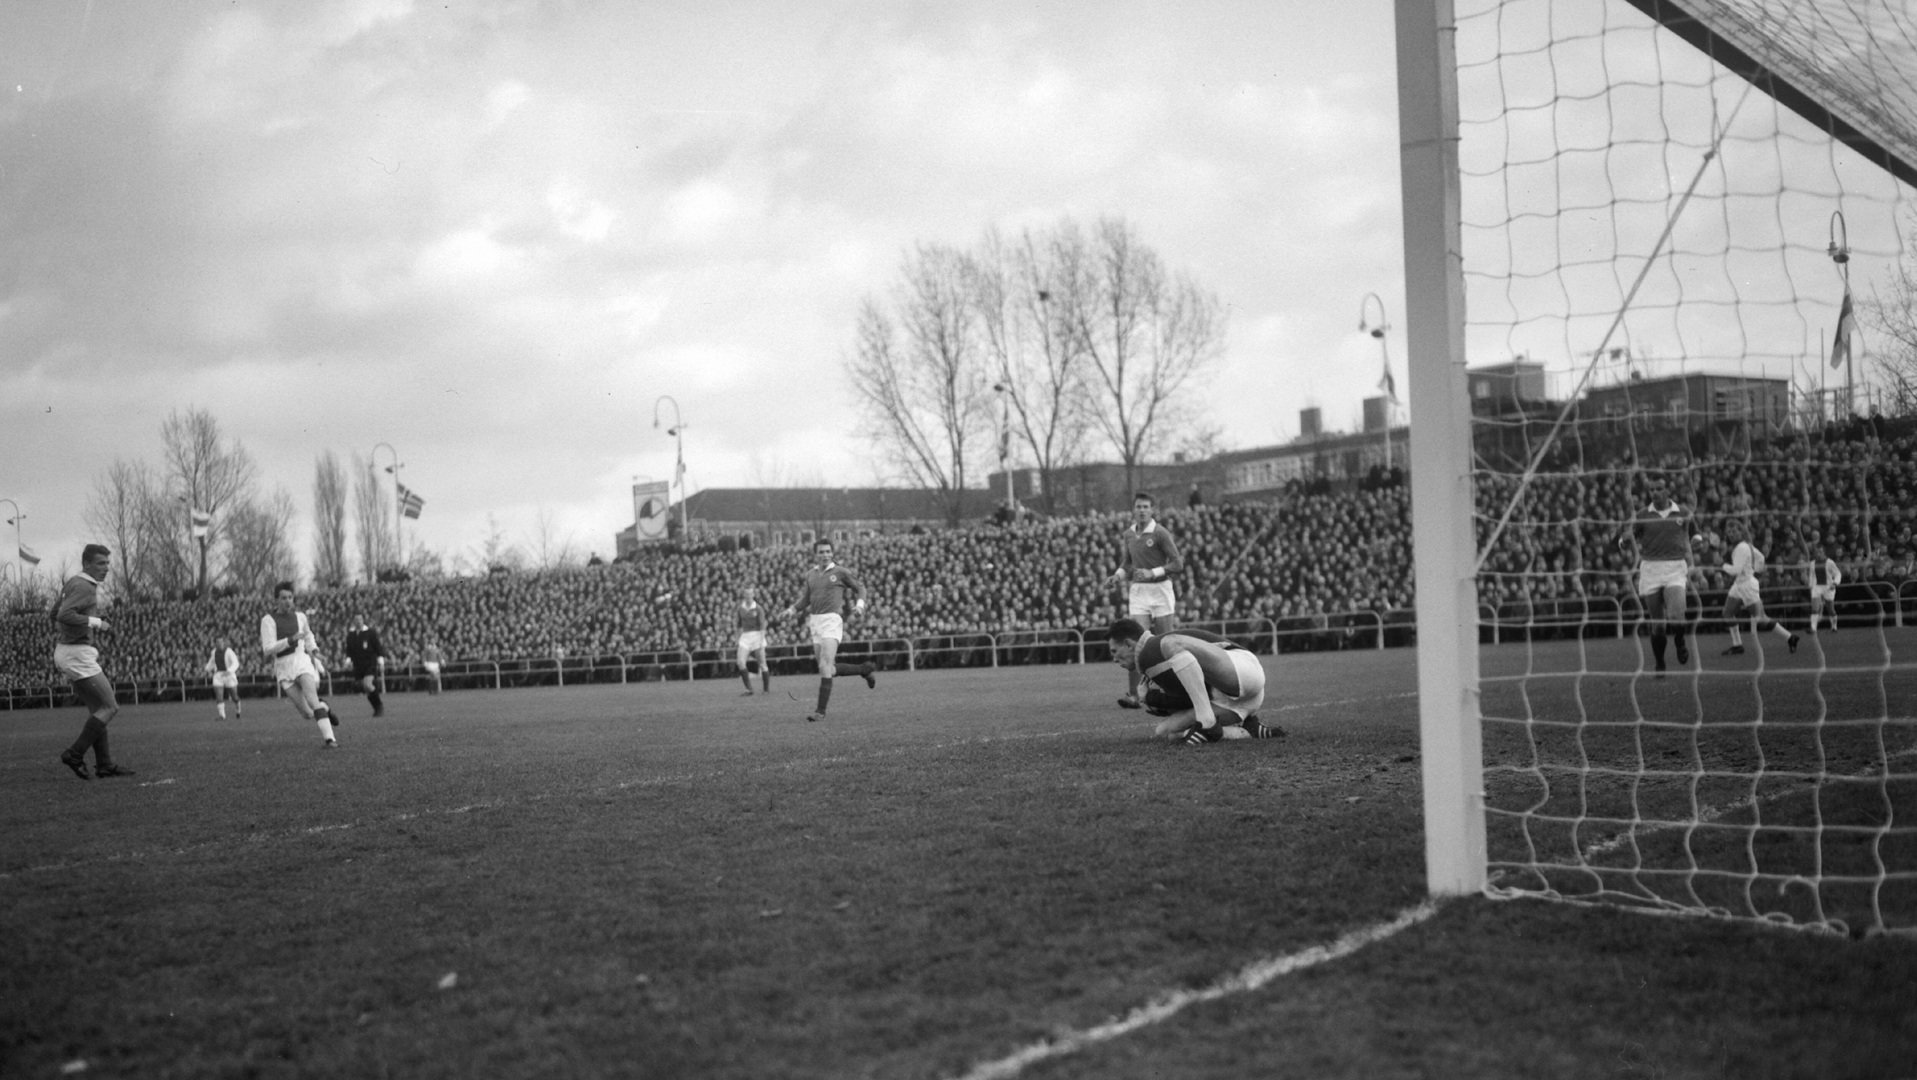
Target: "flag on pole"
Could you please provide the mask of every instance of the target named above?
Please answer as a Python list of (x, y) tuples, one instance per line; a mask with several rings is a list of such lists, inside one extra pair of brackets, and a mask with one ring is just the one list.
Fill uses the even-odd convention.
[(1832, 348), (1830, 364), (1834, 368), (1842, 367), (1850, 359), (1855, 326), (1855, 319), (1851, 292), (1846, 281), (1846, 285)]
[(192, 533), (193, 538), (203, 538), (208, 535), (213, 518), (210, 512), (193, 509), (191, 513)]
[(407, 518), (418, 519), (423, 509), (424, 501), (419, 495), (396, 481), (397, 488), (400, 499), (403, 516)]
[(18, 546), (18, 552), (20, 560), (30, 565), (38, 565), (41, 561), (39, 557), (32, 552), (23, 543)]

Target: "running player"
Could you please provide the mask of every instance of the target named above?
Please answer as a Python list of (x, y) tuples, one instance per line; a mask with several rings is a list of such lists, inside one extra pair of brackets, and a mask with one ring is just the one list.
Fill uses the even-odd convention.
[(1723, 655), (1740, 655), (1745, 652), (1739, 623), (1748, 617), (1754, 634), (1770, 631), (1786, 638), (1789, 651), (1795, 652), (1799, 642), (1798, 636), (1765, 615), (1756, 574), (1765, 568), (1765, 556), (1748, 539), (1742, 538), (1746, 528), (1740, 520), (1732, 519), (1726, 526), (1727, 537), (1736, 540), (1730, 559), (1721, 569), (1733, 578), (1723, 609), (1732, 643)]
[(832, 541), (822, 538), (814, 543), (814, 564), (806, 572), (802, 595), (782, 613), (789, 618), (802, 608), (806, 611), (820, 676), (816, 710), (807, 716), (808, 723), (826, 719), (835, 674), (848, 674), (862, 677), (869, 688), (876, 688), (875, 663), (839, 664), (836, 660), (837, 649), (842, 639), (847, 598), (851, 599), (853, 613), (863, 612), (865, 605), (862, 586), (854, 574), (834, 561)]
[(750, 663), (755, 657), (761, 681), (761, 691), (769, 693), (769, 668), (766, 651), (766, 612), (756, 599), (757, 590), (755, 585), (745, 584), (735, 613), (738, 625), (737, 664), (739, 675), (744, 686), (742, 696), (753, 695)]
[(1154, 730), (1196, 746), (1229, 738), (1282, 738), (1282, 729), (1262, 723), (1255, 713), (1264, 701), (1265, 673), (1256, 656), (1223, 636), (1197, 629), (1151, 634), (1135, 619), (1116, 620), (1108, 634), (1114, 662), (1138, 674), (1147, 691), (1140, 705), (1165, 718)]
[(217, 718), (224, 719), (226, 715), (226, 700), (232, 699), (235, 719), (241, 717), (241, 706), (238, 691), (239, 656), (231, 646), (230, 638), (222, 634), (202, 668), (210, 673), (216, 701)]
[[(53, 615), (58, 633), (53, 665), (70, 680), (77, 699), (88, 708), (88, 717), (75, 743), (60, 755), (61, 762), (82, 780), (135, 775), (133, 770), (118, 765), (112, 760), (107, 727), (119, 711), (113, 685), (100, 667), (95, 633), (112, 629), (109, 623), (95, 614), (98, 604), (98, 591), (109, 575), (111, 550), (100, 544), (86, 544), (82, 553), (82, 571), (66, 581)], [(90, 748), (94, 755), (94, 770), (88, 773), (85, 755)]]
[(319, 675), (313, 660), (318, 648), (305, 613), (295, 610), (293, 583), (280, 582), (275, 589), (274, 610), (262, 618), (260, 626), (260, 648), (263, 655), (271, 659), (275, 677), (290, 703), (301, 717), (316, 723), (325, 748), (334, 749), (338, 745), (329, 705), (319, 697)]

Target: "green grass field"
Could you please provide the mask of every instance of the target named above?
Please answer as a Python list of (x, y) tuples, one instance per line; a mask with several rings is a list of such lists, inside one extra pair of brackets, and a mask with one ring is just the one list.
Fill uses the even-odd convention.
[[(1270, 719), (1290, 738), (1189, 748), (1148, 739), (1148, 719), (1113, 706), (1123, 675), (1108, 665), (883, 674), (877, 691), (842, 679), (827, 724), (805, 724), (816, 679), (781, 677), (768, 697), (739, 698), (737, 681), (392, 696), (380, 721), (360, 698), (337, 698), (343, 748), (328, 753), (282, 701), (249, 700), (243, 719), (216, 721), (208, 704), (128, 707), (115, 724), (115, 753), (138, 777), (81, 784), (54, 760), (79, 727), (79, 709), (17, 711), (0, 721), (0, 1076), (211, 1077), (1423, 1077), (1876, 1077), (1917, 1075), (1917, 941), (1839, 937), (1537, 901), (1424, 903), (1414, 656), (1398, 651), (1270, 656)], [(1329, 960), (1321, 949), (1409, 913), (1404, 929)], [(1524, 645), (1487, 651), (1487, 673), (1535, 662)]]

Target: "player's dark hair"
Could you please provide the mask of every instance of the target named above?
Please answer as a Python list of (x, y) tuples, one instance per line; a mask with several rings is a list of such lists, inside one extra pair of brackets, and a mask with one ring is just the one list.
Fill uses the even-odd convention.
[(84, 546), (82, 557), (83, 563), (96, 557), (111, 557), (111, 550), (104, 545), (96, 543), (90, 543)]
[(1120, 641), (1133, 642), (1140, 640), (1145, 632), (1142, 624), (1132, 618), (1120, 618), (1113, 623), (1108, 631), (1108, 640), (1113, 641)]
[(276, 597), (282, 592), (297, 592), (292, 581), (283, 581), (275, 585), (273, 593)]
[(1155, 505), (1155, 499), (1149, 492), (1139, 491), (1133, 497), (1133, 505), (1142, 500), (1149, 504)]

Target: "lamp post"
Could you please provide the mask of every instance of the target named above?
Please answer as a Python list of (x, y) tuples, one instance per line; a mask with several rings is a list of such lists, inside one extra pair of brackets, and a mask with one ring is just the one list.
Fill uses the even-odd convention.
[[(392, 464), (385, 469), (394, 477), (395, 526), (395, 551), (396, 569), (404, 566), (403, 537), (403, 503), (401, 494), (400, 473), (403, 464), (399, 459), (396, 449), (388, 443), (378, 442), (372, 452), (373, 462), (376, 466), (379, 449), (384, 448), (392, 458)], [(373, 576), (375, 581), (379, 580), (376, 567)]]
[(1000, 405), (998, 440), (998, 459), (1001, 472), (1005, 479), (1005, 504), (1007, 513), (1016, 519), (1016, 501), (1013, 477), (1009, 470), (1010, 428), (1009, 412), (1011, 388), (1008, 382), (999, 382), (994, 384), (993, 388), (998, 397)]
[(655, 402), (654, 429), (658, 430), (660, 426), (660, 405), (670, 402), (674, 416), (673, 424), (666, 432), (675, 438), (675, 481), (679, 488), (679, 501), (681, 521), (681, 544), (690, 542), (689, 522), (686, 504), (685, 477), (682, 434), (684, 425), (682, 421), (679, 404), (671, 395), (661, 395)]
[[(1361, 314), (1360, 331), (1368, 333), (1379, 342), (1383, 372), (1380, 382), (1380, 389), (1385, 391), (1384, 444), (1384, 467), (1388, 475), (1392, 465), (1391, 428), (1396, 400), (1394, 381), (1391, 376), (1388, 349), (1385, 337), (1388, 328), (1383, 301), (1375, 292), (1367, 293), (1361, 303)], [(1375, 323), (1370, 319), (1371, 309), (1375, 303), (1377, 317)]]

